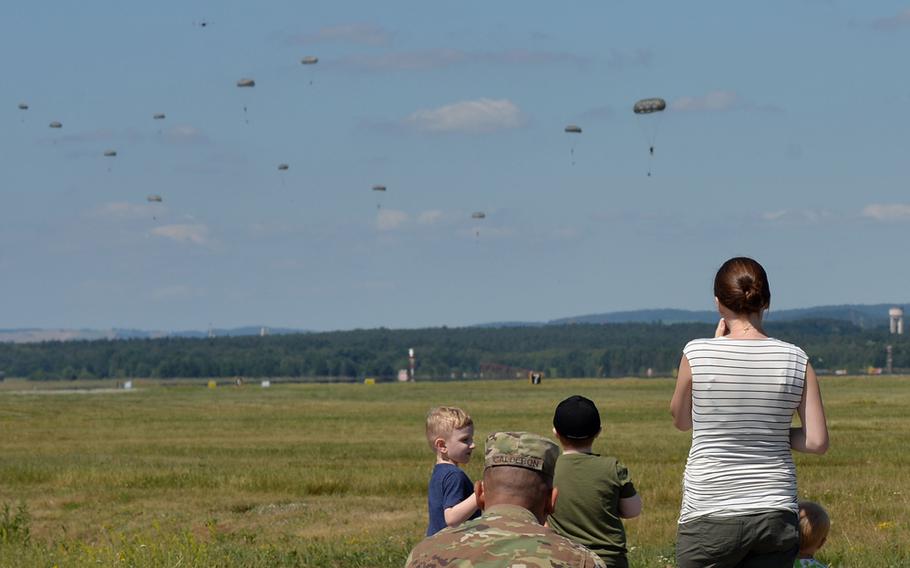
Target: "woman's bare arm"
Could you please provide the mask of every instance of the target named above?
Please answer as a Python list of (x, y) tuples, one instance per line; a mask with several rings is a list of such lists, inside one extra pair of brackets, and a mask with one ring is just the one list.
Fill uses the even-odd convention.
[(815, 372), (810, 363), (807, 367), (803, 395), (797, 410), (802, 426), (790, 428), (790, 445), (793, 450), (807, 453), (824, 454), (829, 446), (829, 440), (825, 414), (818, 380)]
[(680, 361), (675, 390), (670, 405), (670, 409), (674, 424), (676, 428), (682, 431), (689, 431), (692, 427), (692, 378), (691, 369), (687, 358), (684, 354)]

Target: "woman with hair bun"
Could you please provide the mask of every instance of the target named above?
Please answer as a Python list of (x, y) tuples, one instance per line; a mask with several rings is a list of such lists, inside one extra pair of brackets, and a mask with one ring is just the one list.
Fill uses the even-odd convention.
[[(767, 276), (761, 265), (751, 258), (739, 257), (726, 261), (717, 272), (714, 283), (715, 304), (721, 317), (713, 338), (691, 340), (684, 348), (671, 405), (674, 424), (681, 431), (693, 430), (692, 443), (686, 464), (676, 550), (678, 567), (792, 567), (799, 549), (796, 471), (790, 450), (823, 455), (828, 449), (827, 425), (817, 377), (802, 348), (767, 336), (762, 327), (763, 314), (769, 308), (771, 296)], [(798, 413), (801, 426), (791, 427), (793, 413)]]

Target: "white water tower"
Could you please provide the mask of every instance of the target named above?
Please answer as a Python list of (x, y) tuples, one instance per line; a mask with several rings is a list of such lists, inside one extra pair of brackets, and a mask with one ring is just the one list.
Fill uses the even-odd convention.
[(903, 334), (903, 318), (904, 312), (901, 307), (893, 307), (889, 309), (890, 329), (890, 334)]

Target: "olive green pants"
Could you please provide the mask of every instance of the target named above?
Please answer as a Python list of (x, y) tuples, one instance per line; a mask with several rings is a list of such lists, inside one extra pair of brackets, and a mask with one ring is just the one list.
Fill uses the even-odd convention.
[(703, 517), (678, 525), (676, 556), (679, 568), (791, 568), (799, 550), (798, 518), (796, 513), (786, 511), (773, 512), (733, 517)]

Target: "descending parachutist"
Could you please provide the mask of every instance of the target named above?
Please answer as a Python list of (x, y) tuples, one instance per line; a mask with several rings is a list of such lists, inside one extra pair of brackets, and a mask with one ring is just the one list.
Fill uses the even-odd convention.
[(654, 154), (654, 146), (650, 146), (650, 155), (653, 156)]

